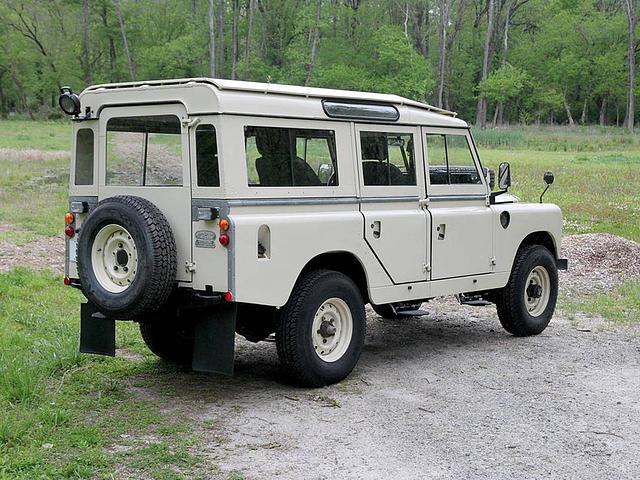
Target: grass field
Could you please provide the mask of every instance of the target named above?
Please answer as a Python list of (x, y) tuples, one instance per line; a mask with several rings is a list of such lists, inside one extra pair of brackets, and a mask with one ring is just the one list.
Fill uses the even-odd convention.
[[(188, 413), (180, 410), (179, 393), (170, 387), (177, 375), (189, 375), (157, 360), (148, 352), (133, 324), (119, 324), (117, 345), (127, 356), (113, 359), (77, 355), (79, 291), (62, 286), (59, 275), (19, 269), (0, 275), (0, 479), (77, 478), (112, 478), (116, 477), (168, 479), (210, 477), (242, 479), (241, 472), (222, 472), (196, 449), (199, 434), (188, 421)], [(533, 127), (475, 132), (484, 164), (495, 169), (502, 160), (512, 162), (513, 193), (528, 201), (536, 201), (543, 188), (542, 175), (545, 170), (553, 170), (557, 180), (545, 198), (563, 207), (566, 233), (609, 232), (640, 242), (640, 136), (614, 129)], [(66, 210), (70, 132), (70, 123), (14, 121), (0, 121), (0, 228), (0, 240), (18, 244), (60, 234), (63, 214)], [(611, 320), (630, 321), (639, 318), (640, 285), (631, 282), (606, 295), (566, 300), (562, 308), (605, 316)], [(134, 395), (136, 386), (151, 382), (165, 386), (163, 403)]]

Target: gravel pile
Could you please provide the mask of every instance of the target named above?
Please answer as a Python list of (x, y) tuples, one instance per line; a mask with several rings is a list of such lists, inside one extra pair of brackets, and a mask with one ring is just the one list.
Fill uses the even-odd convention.
[(590, 234), (572, 235), (564, 237), (562, 243), (562, 256), (569, 259), (569, 270), (565, 272), (560, 272), (560, 282), (561, 288), (581, 293), (590, 293), (598, 291), (607, 291), (630, 279), (640, 279), (640, 243), (606, 233)]

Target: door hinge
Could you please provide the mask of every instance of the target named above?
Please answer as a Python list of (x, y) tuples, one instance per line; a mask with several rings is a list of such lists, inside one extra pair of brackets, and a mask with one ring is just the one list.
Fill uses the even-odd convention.
[(426, 263), (424, 264), (423, 265), (423, 271), (425, 272), (429, 272), (431, 271), (431, 267), (430, 264)]
[(492, 256), (489, 260), (490, 265), (495, 266), (496, 264), (496, 260), (495, 256)]
[(422, 198), (424, 199), (419, 199), (419, 203), (418, 201), (420, 207), (425, 207), (429, 205), (430, 201), (430, 199), (428, 198)]
[(188, 273), (192, 273), (196, 271), (196, 264), (197, 263), (188, 261), (186, 262), (185, 263), (185, 271)]

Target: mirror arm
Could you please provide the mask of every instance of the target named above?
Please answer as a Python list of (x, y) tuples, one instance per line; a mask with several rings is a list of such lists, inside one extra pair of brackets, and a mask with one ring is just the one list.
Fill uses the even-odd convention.
[(494, 205), (497, 202), (495, 201), (498, 196), (508, 192), (508, 189), (504, 189), (506, 190), (494, 191), (496, 192), (490, 192), (490, 194), (489, 201), (490, 205)]
[(542, 193), (541, 194), (539, 199), (539, 203), (543, 203), (543, 197), (551, 185), (552, 184), (546, 184), (546, 186)]

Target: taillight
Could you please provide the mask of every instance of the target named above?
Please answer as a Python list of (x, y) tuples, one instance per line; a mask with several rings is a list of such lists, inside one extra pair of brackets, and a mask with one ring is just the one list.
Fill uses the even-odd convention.
[(67, 226), (64, 231), (66, 236), (70, 238), (74, 236), (75, 232), (75, 230), (73, 226)]
[(230, 302), (233, 301), (233, 296), (232, 292), (228, 291), (227, 291), (224, 296), (224, 298), (226, 302)]
[(71, 285), (71, 279), (68, 277), (64, 277), (63, 281), (64, 285), (68, 286)]
[(71, 212), (67, 212), (65, 215), (65, 224), (68, 225), (72, 225), (75, 221), (75, 215)]
[(230, 239), (229, 235), (225, 234), (221, 234), (219, 237), (219, 241), (221, 245), (226, 246), (230, 243)]
[(66, 226), (64, 231), (66, 236), (70, 238), (74, 236), (75, 232), (75, 226), (74, 228), (75, 220), (75, 215), (71, 212), (67, 212), (65, 215), (65, 224)]
[(221, 219), (219, 222), (219, 226), (222, 231), (227, 231), (230, 227), (230, 225), (229, 220), (225, 219)]

